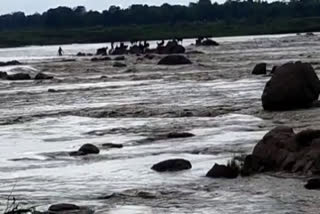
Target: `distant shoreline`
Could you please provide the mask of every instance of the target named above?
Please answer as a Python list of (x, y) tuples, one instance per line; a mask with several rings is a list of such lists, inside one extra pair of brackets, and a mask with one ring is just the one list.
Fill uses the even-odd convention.
[(303, 33), (320, 31), (320, 17), (314, 17), (312, 18), (303, 18), (275, 20), (264, 24), (252, 24), (244, 22), (230, 23), (221, 22), (207, 23), (181, 23), (173, 25), (166, 24), (160, 25), (119, 26), (117, 27), (97, 27), (70, 29), (31, 29), (15, 31), (4, 31), (0, 32), (0, 48), (20, 47), (38, 45), (53, 45), (95, 43), (103, 43), (136, 40), (163, 40), (172, 39), (176, 37), (185, 39), (196, 38), (200, 36), (205, 37), (245, 36), (256, 35), (271, 34)]

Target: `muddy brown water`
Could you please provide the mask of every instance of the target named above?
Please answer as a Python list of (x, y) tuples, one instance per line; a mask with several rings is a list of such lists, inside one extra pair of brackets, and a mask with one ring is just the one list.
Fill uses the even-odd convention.
[[(260, 98), (265, 84), (270, 76), (251, 76), (251, 71), (255, 64), (261, 62), (268, 62), (268, 69), (286, 62), (300, 60), (312, 63), (318, 73), (320, 66), (320, 37), (291, 36), (267, 37), (256, 38), (249, 37), (234, 41), (221, 39), (221, 46), (199, 48), (188, 46), (188, 51), (200, 51), (204, 53), (186, 54), (194, 64), (183, 66), (157, 66), (160, 55), (151, 60), (135, 56), (126, 56), (126, 68), (113, 68), (113, 61), (91, 62), (89, 58), (77, 58), (67, 55), (65, 59), (75, 58), (76, 61), (61, 62), (61, 58), (46, 55), (46, 47), (40, 47), (37, 57), (20, 58), (26, 65), (0, 69), (11, 72), (24, 71), (34, 75), (40, 71), (53, 75), (56, 79), (47, 81), (0, 81), (0, 203), (0, 208), (5, 210), (7, 197), (10, 192), (25, 206), (37, 205), (39, 210), (44, 210), (52, 203), (68, 202), (92, 207), (98, 213), (122, 214), (155, 213), (292, 213), (318, 213), (319, 192), (303, 189), (305, 178), (269, 174), (231, 180), (205, 178), (205, 174), (216, 163), (226, 163), (232, 156), (250, 153), (257, 142), (270, 129), (278, 125), (291, 125), (297, 130), (308, 128), (320, 128), (319, 108), (294, 111), (269, 113), (262, 110)], [(153, 164), (169, 158), (186, 158), (194, 165), (191, 170), (175, 173), (156, 173), (150, 169)], [(90, 143), (100, 146), (101, 154), (83, 157), (69, 157), (66, 152), (76, 150), (84, 143)], [(35, 47), (0, 51), (0, 59), (37, 52)], [(164, 139), (156, 137), (173, 131), (194, 133), (196, 137), (181, 139)], [(104, 143), (124, 144), (122, 149), (101, 148)], [(78, 49), (92, 47), (89, 45), (79, 45)], [(41, 58), (41, 50), (46, 57)], [(54, 88), (54, 92), (47, 91)]]

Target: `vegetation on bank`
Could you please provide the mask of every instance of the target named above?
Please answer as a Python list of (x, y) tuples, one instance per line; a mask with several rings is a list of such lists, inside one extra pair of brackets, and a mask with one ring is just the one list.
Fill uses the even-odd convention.
[(224, 4), (213, 3), (209, 0), (199, 0), (198, 4), (191, 2), (189, 6), (165, 4), (161, 6), (134, 5), (125, 9), (115, 6), (101, 12), (93, 11), (87, 11), (85, 7), (81, 6), (72, 9), (67, 7), (60, 7), (46, 11), (42, 14), (35, 14), (26, 16), (23, 12), (18, 12), (0, 16), (0, 47), (7, 47), (33, 45), (40, 45), (74, 43), (90, 43), (115, 41), (168, 39), (176, 37), (183, 38), (192, 38), (202, 36), (214, 37), (227, 36), (306, 32), (313, 31), (320, 31), (320, 0), (299, 0), (268, 2), (259, 1), (255, 2), (251, 0), (243, 1), (227, 0)]

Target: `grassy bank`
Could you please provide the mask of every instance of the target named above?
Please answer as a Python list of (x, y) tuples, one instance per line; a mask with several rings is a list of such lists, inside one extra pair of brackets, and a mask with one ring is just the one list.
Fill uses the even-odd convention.
[(116, 41), (127, 41), (132, 39), (149, 40), (153, 40), (168, 39), (176, 37), (187, 38), (194, 38), (200, 36), (212, 36), (216, 37), (225, 36), (252, 35), (268, 34), (289, 33), (316, 31), (320, 31), (320, 17), (312, 17), (310, 18), (299, 18), (287, 20), (284, 19), (267, 21), (260, 24), (243, 21), (231, 22), (199, 23), (182, 23), (171, 25), (167, 24), (159, 25), (126, 26), (110, 27), (100, 27), (73, 29), (32, 29), (16, 31), (4, 31), (0, 33), (0, 47), (13, 47), (33, 45), (47, 45), (58, 44), (81, 43), (92, 43)]

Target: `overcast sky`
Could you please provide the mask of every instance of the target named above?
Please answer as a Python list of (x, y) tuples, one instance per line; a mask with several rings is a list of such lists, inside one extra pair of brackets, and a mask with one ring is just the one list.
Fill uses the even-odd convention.
[(81, 5), (86, 6), (87, 9), (102, 10), (109, 8), (110, 5), (118, 5), (123, 7), (127, 7), (133, 4), (143, 4), (156, 5), (160, 5), (166, 2), (173, 4), (187, 4), (191, 1), (195, 2), (198, 0), (0, 0), (0, 14), (4, 14), (11, 13), (17, 11), (22, 11), (28, 14), (32, 14), (36, 12), (42, 13), (43, 12), (50, 8), (54, 8), (58, 6), (66, 6), (73, 7)]

